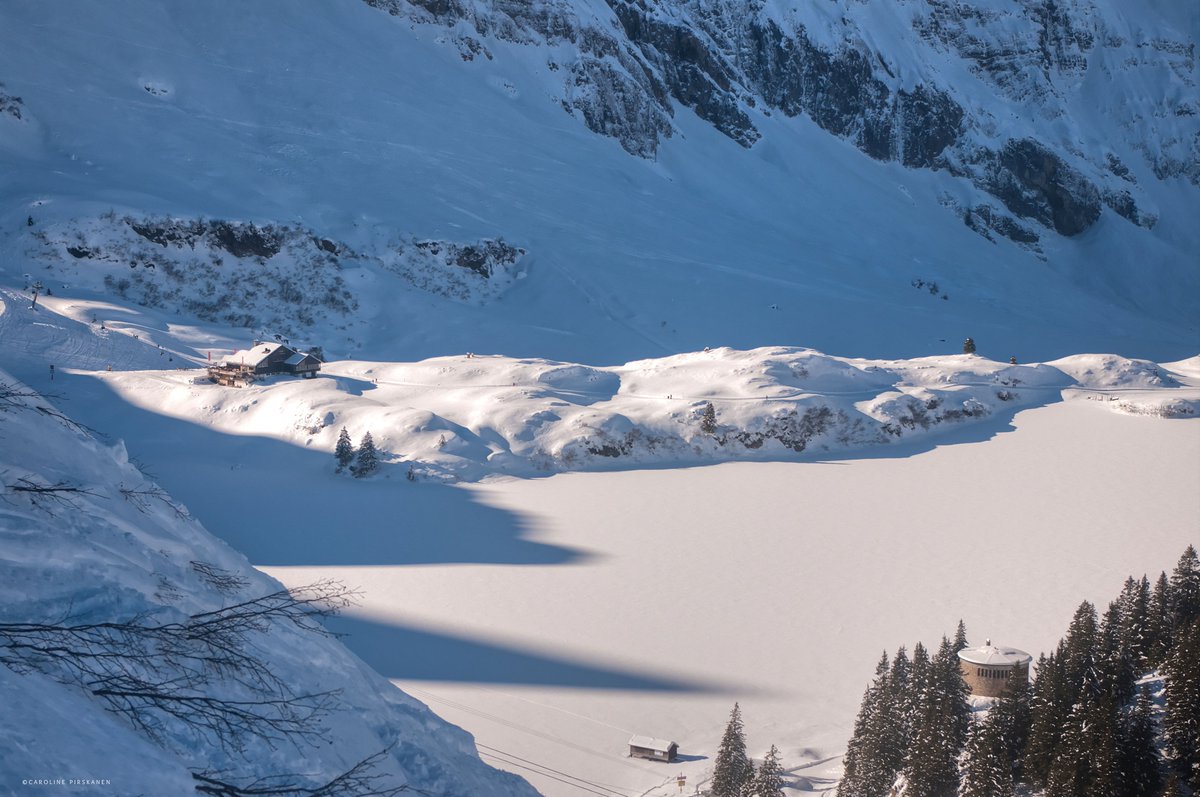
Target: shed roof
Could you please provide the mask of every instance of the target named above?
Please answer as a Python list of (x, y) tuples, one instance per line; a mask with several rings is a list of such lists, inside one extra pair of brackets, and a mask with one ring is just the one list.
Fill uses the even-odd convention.
[(671, 746), (678, 746), (674, 742), (647, 736), (632, 736), (628, 743), (630, 746), (659, 751), (668, 752)]
[(971, 664), (1010, 667), (1033, 661), (1031, 655), (1024, 651), (1009, 647), (996, 647), (988, 640), (984, 645), (974, 648), (965, 649), (957, 653), (960, 659)]

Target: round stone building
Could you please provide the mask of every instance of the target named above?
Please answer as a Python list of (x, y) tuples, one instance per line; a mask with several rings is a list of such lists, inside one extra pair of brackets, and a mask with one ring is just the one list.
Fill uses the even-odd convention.
[(1029, 672), (1029, 667), (1032, 657), (1026, 652), (1013, 648), (993, 646), (989, 638), (983, 646), (965, 649), (959, 652), (960, 670), (963, 678), (973, 695), (987, 697), (1002, 697), (1008, 685), (1010, 678), (1018, 677), (1027, 683)]

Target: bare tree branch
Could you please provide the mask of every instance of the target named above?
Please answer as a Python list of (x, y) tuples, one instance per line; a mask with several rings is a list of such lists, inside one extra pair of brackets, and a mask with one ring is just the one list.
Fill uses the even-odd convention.
[(50, 507), (80, 509), (73, 499), (77, 496), (87, 496), (104, 499), (106, 497), (86, 488), (63, 481), (52, 484), (41, 484), (28, 477), (20, 477), (12, 484), (4, 485), (10, 493), (21, 494), (28, 498), (32, 505), (42, 510), (52, 517), (56, 516)]
[(157, 501), (171, 509), (175, 516), (183, 520), (191, 520), (186, 510), (158, 485), (152, 483), (148, 483), (140, 488), (126, 488), (122, 484), (119, 488), (119, 492), (123, 498), (133, 504), (142, 514), (147, 513), (152, 502)]
[(87, 434), (93, 434), (94, 430), (64, 415), (53, 408), (42, 403), (48, 399), (63, 400), (62, 394), (52, 393), (43, 394), (28, 388), (21, 387), (5, 382), (0, 382), (0, 413), (15, 411), (34, 411), (55, 419), (61, 423), (77, 431)]
[(203, 579), (219, 592), (226, 595), (230, 595), (240, 591), (249, 585), (249, 581), (244, 577), (206, 562), (193, 560), (188, 563)]
[(310, 745), (324, 737), (319, 720), (332, 708), (337, 691), (297, 694), (271, 670), (254, 640), (276, 623), (291, 624), (305, 631), (329, 635), (320, 621), (352, 603), (356, 594), (337, 582), (323, 581), (293, 590), (280, 591), (212, 611), (195, 614), (180, 622), (152, 625), (141, 616), (130, 621), (71, 625), (30, 623), (0, 624), (0, 663), (18, 672), (40, 671), (67, 683), (78, 684), (150, 737), (163, 742), (166, 721), (173, 719), (231, 751), (240, 752), (251, 737), (274, 744)]
[(391, 748), (386, 748), (360, 761), (351, 768), (325, 783), (314, 785), (302, 785), (303, 775), (281, 775), (258, 779), (239, 785), (217, 778), (223, 773), (205, 772), (193, 772), (192, 776), (197, 782), (196, 791), (219, 797), (264, 797), (271, 795), (278, 797), (391, 797), (403, 793), (431, 796), (431, 792), (413, 788), (406, 784), (398, 785), (387, 785), (388, 776), (376, 771), (377, 766), (385, 759)]

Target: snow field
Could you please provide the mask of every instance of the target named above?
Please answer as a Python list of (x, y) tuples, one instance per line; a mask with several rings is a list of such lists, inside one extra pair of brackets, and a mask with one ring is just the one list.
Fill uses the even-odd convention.
[[(1012, 429), (987, 440), (946, 444), (902, 458), (878, 457), (795, 463), (730, 463), (702, 468), (560, 475), (539, 480), (495, 480), (461, 489), (519, 519), (529, 539), (577, 551), (582, 557), (567, 564), (271, 567), (266, 570), (287, 583), (333, 573), (363, 587), (367, 598), (347, 643), (377, 668), (449, 720), (470, 730), (483, 746), (607, 786), (606, 794), (676, 795), (673, 775), (683, 772), (691, 785), (704, 781), (732, 702), (741, 701), (752, 755), (778, 744), (798, 792), (831, 792), (857, 706), (881, 649), (936, 641), (962, 617), (975, 644), (987, 637), (1036, 653), (1052, 649), (1080, 600), (1107, 600), (1128, 574), (1158, 574), (1200, 533), (1195, 462), (1200, 462), (1200, 422), (1119, 415), (1088, 401), (1071, 401), (1019, 412)], [(624, 743), (634, 732), (669, 737), (692, 759), (670, 767), (626, 759)], [(437, 656), (457, 652), (406, 633), (415, 628), (481, 643), (466, 665), (442, 661), (440, 679)], [(509, 765), (549, 796), (579, 794), (581, 790)], [(460, 521), (451, 515), (430, 519), (444, 535), (460, 534)], [(557, 662), (529, 684), (530, 658)], [(577, 673), (563, 661), (603, 669), (607, 675)], [(393, 637), (404, 653), (379, 655)], [(402, 519), (394, 534), (411, 533)]]

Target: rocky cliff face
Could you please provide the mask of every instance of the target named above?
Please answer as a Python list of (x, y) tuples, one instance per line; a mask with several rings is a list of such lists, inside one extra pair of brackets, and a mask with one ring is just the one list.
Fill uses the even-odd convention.
[[(1126, 160), (1141, 158), (1159, 180), (1182, 177), (1200, 186), (1200, 127), (1194, 42), (1168, 28), (1131, 23), (1122, 8), (1099, 8), (1090, 0), (999, 0), (971, 5), (942, 0), (908, 0), (885, 9), (847, 0), (821, 7), (799, 6), (788, 11), (762, 0), (364, 0), (379, 9), (452, 31), (446, 39), (467, 60), (493, 57), (490, 41), (546, 48), (548, 70), (561, 77), (561, 106), (597, 133), (615, 138), (629, 153), (650, 159), (675, 131), (675, 107), (686, 108), (747, 149), (763, 138), (763, 120), (773, 113), (808, 117), (826, 131), (850, 142), (872, 158), (961, 176), (999, 201), (961, 209), (965, 221), (989, 219), (981, 228), (1026, 244), (1038, 239), (1037, 226), (1071, 237), (1091, 227), (1106, 206), (1133, 224), (1152, 227), (1156, 215), (1143, 210)], [(1118, 109), (1128, 117), (1111, 120), (1128, 133), (1123, 142), (1085, 145), (1098, 137), (1070, 129), (1097, 85), (1109, 84), (1116, 100), (1139, 80), (1151, 75), (1165, 78), (1171, 91), (1149, 100), (1155, 124), (1133, 106)]]

